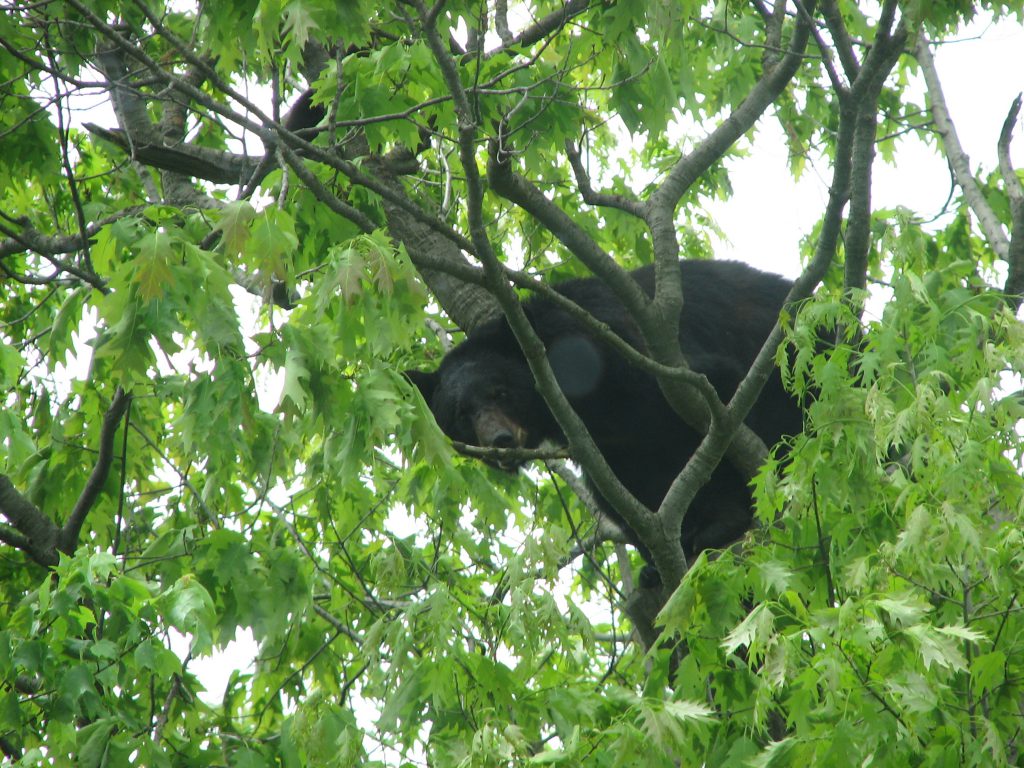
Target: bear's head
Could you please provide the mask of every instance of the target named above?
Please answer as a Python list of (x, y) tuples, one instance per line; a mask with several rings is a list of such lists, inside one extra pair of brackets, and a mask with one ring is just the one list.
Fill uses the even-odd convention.
[[(488, 448), (537, 448), (543, 440), (559, 440), (560, 433), (547, 407), (536, 390), (533, 378), (525, 361), (517, 348), (496, 349), (492, 341), (472, 337), (446, 355), (435, 372), (407, 371), (406, 375), (420, 390), (442, 430), (451, 440)], [(513, 470), (517, 467), (502, 463), (501, 468)]]

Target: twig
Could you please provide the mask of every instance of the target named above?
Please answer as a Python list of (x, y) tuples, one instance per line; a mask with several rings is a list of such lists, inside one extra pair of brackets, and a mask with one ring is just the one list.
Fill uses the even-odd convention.
[(584, 201), (590, 205), (615, 208), (631, 214), (639, 218), (643, 216), (643, 206), (636, 200), (624, 195), (599, 192), (593, 189), (589, 175), (582, 161), (580, 150), (571, 141), (567, 139), (565, 143), (566, 152), (580, 191)]
[(165, 698), (164, 704), (162, 709), (154, 724), (152, 739), (154, 743), (159, 743), (162, 739), (163, 730), (169, 720), (171, 708), (175, 699), (179, 696), (182, 691), (181, 680), (180, 675), (174, 674), (171, 680), (171, 685)]
[(220, 528), (220, 522), (207, 506), (201, 494), (190, 481), (185, 473), (180, 470), (154, 440), (134, 422), (133, 422), (128, 425), (154, 450), (181, 479), (182, 484), (193, 496), (206, 521), (214, 528)]

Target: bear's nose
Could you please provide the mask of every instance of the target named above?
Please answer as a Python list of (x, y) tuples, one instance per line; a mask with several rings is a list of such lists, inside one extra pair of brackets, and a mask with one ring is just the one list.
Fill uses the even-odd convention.
[(497, 408), (483, 408), (473, 416), (473, 426), (478, 445), (493, 448), (513, 448), (522, 446), (523, 430), (507, 415)]

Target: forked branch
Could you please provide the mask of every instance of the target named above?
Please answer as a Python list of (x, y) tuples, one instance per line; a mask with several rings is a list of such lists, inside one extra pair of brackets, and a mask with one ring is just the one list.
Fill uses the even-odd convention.
[(114, 441), (118, 427), (128, 410), (131, 398), (119, 386), (111, 403), (104, 415), (97, 450), (97, 459), (79, 498), (63, 527), (59, 527), (41, 510), (17, 490), (6, 475), (0, 475), (0, 514), (10, 522), (13, 531), (6, 527), (0, 528), (0, 541), (20, 549), (41, 566), (51, 567), (57, 564), (60, 552), (71, 555), (77, 546), (85, 520), (95, 504), (106, 481), (113, 463)]

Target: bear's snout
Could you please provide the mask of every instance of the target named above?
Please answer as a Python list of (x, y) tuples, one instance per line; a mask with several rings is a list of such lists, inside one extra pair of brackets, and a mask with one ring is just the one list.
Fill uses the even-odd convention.
[(479, 410), (473, 417), (473, 426), (479, 446), (491, 448), (520, 448), (525, 446), (526, 440), (526, 434), (524, 429), (500, 409), (492, 407)]

